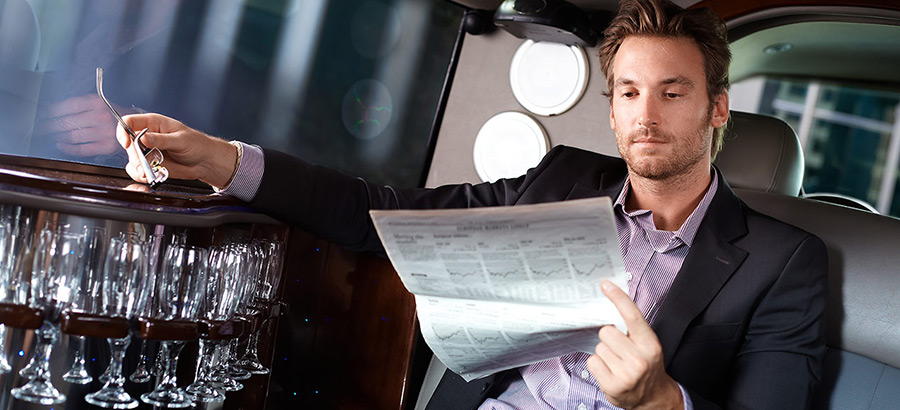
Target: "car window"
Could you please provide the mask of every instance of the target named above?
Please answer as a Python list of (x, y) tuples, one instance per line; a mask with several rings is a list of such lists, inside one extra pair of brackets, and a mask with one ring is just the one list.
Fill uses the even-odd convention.
[(127, 159), (114, 140), (114, 121), (97, 97), (95, 85), (95, 68), (104, 67), (104, 93), (122, 114), (157, 111), (214, 135), (283, 150), (313, 162), (328, 165), (378, 182), (414, 187), (421, 180), (431, 128), (458, 31), (461, 9), (447, 2), (427, 0), (259, 0), (236, 1), (188, 0), (5, 0), (0, 25), (0, 147), (2, 153), (121, 167)]
[(900, 216), (900, 192), (896, 189), (897, 181), (898, 158), (900, 151), (900, 127), (897, 123), (897, 112), (900, 93), (857, 86), (791, 79), (755, 78), (735, 85), (743, 92), (750, 93), (758, 100), (753, 112), (776, 116), (788, 122), (797, 133), (804, 151), (805, 165), (803, 188), (806, 193), (834, 193), (860, 199), (873, 206), (882, 213)]
[(898, 164), (900, 160), (900, 118), (898, 114), (900, 95), (895, 84), (897, 78), (891, 62), (899, 55), (895, 39), (900, 30), (897, 26), (862, 23), (815, 21), (765, 28), (740, 38), (732, 43), (734, 58), (730, 72), (734, 81), (730, 93), (732, 109), (776, 116), (786, 121), (797, 132), (805, 157), (803, 189), (806, 194), (826, 194), (836, 197), (850, 197), (869, 205), (881, 213), (900, 216), (900, 193), (898, 189)]

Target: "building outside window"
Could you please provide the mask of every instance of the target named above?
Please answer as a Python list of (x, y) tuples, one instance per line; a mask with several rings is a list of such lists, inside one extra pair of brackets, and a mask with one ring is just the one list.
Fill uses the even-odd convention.
[(782, 119), (789, 123), (798, 134), (805, 156), (805, 169), (803, 187), (804, 193), (826, 193), (848, 196), (865, 202), (884, 214), (900, 216), (900, 190), (897, 186), (900, 160), (900, 119), (898, 115), (900, 92), (882, 90), (856, 85), (792, 79), (754, 77), (734, 84), (731, 92), (733, 109), (771, 115)]

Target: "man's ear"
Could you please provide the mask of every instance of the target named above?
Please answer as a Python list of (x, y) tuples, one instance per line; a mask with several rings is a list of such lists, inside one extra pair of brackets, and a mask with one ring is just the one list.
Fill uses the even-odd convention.
[(725, 125), (728, 119), (729, 113), (729, 97), (727, 89), (717, 96), (713, 110), (710, 125), (714, 128), (719, 128)]
[(610, 104), (609, 113), (609, 121), (610, 127), (613, 131), (614, 130), (616, 129), (616, 125), (612, 104)]

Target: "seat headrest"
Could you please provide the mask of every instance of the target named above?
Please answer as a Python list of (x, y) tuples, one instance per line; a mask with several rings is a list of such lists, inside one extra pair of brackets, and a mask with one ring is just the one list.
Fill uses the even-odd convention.
[(800, 195), (804, 168), (804, 160), (798, 137), (792, 128), (783, 120), (765, 115), (731, 111), (731, 120), (726, 132), (724, 145), (715, 162), (728, 183), (734, 188), (747, 189), (796, 196)]

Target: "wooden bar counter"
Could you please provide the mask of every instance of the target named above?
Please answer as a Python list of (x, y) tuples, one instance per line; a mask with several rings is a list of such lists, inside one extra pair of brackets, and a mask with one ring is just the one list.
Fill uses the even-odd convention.
[[(200, 407), (233, 409), (292, 408), (341, 409), (393, 409), (412, 408), (410, 390), (417, 390), (421, 360), (413, 362), (418, 340), (413, 297), (404, 288), (388, 260), (377, 256), (351, 253), (251, 209), (239, 200), (214, 194), (208, 186), (192, 181), (168, 181), (153, 191), (130, 180), (123, 170), (67, 162), (0, 155), (0, 217), (28, 224), (32, 232), (56, 224), (106, 227), (112, 236), (119, 232), (175, 236), (193, 245), (208, 246), (230, 240), (265, 238), (285, 242), (285, 255), (276, 314), (253, 321), (260, 328), (259, 358), (272, 372), (242, 381), (244, 389), (227, 394), (226, 403)], [(95, 380), (87, 385), (72, 385), (60, 379), (72, 361), (68, 335), (63, 335), (54, 347), (51, 363), (54, 385), (68, 397), (63, 406), (68, 409), (95, 408), (82, 400), (84, 395), (99, 390), (102, 384), (97, 380), (108, 362), (109, 352), (105, 340), (89, 338), (87, 350), (88, 372)], [(25, 365), (33, 347), (33, 329), (10, 329), (5, 345), (13, 371), (0, 377), (0, 409), (47, 408), (13, 399), (8, 391), (25, 383), (16, 373)], [(194, 340), (182, 351), (178, 374), (179, 385), (186, 385), (193, 381), (198, 349)], [(135, 397), (154, 388), (155, 380), (142, 384), (126, 382), (125, 389)], [(136, 365), (138, 343), (132, 343), (126, 356), (125, 375), (132, 373)], [(142, 402), (138, 408), (151, 408)]]

